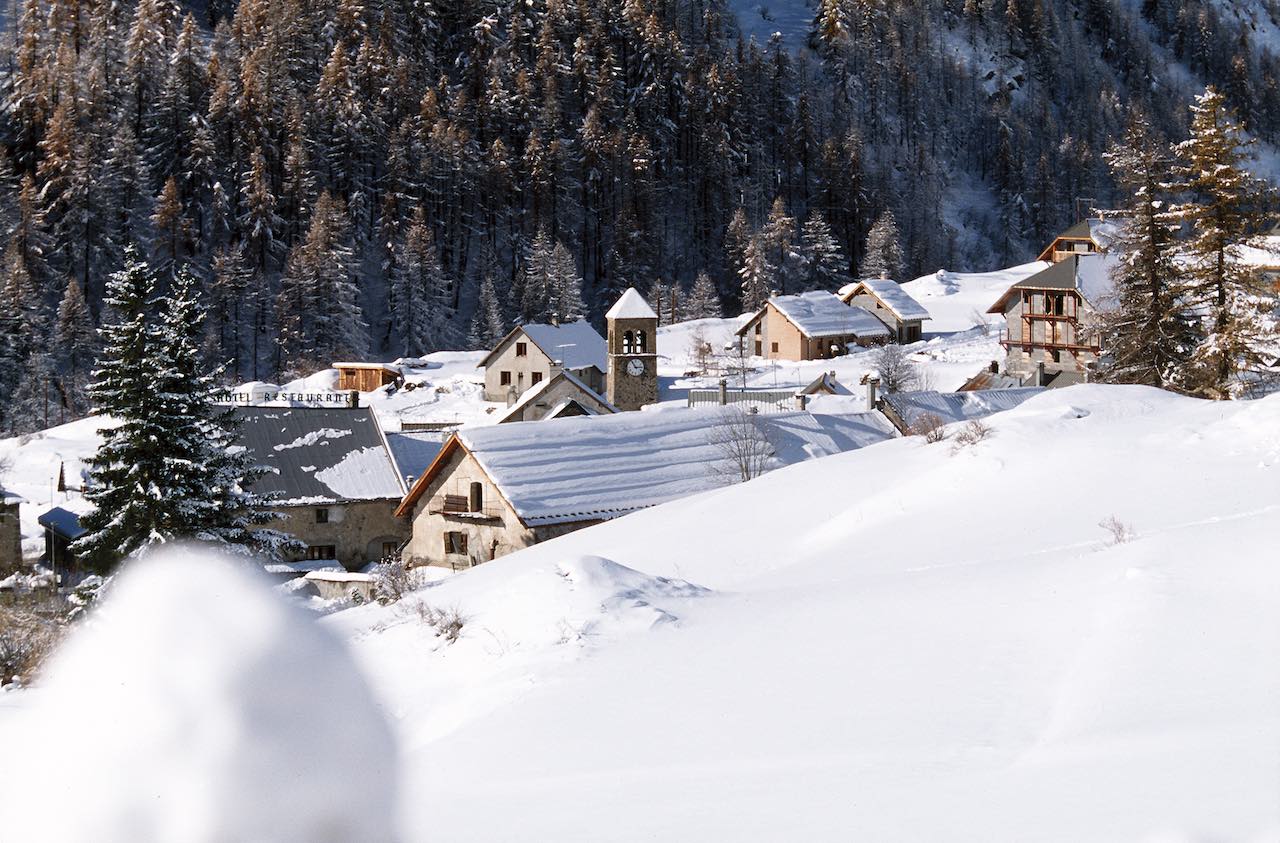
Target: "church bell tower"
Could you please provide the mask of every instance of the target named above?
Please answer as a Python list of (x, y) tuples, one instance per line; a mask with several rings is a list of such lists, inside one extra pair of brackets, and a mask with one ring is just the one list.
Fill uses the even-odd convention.
[(637, 410), (658, 400), (657, 361), (656, 347), (658, 318), (652, 308), (634, 288), (628, 288), (606, 314), (609, 371), (607, 375), (607, 399), (621, 411)]

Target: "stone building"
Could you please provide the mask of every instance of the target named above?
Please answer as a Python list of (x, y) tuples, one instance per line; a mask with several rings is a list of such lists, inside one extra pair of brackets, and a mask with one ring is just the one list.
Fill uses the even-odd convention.
[(534, 421), (575, 416), (604, 415), (619, 412), (618, 408), (589, 387), (574, 374), (561, 370), (547, 380), (528, 390), (497, 420), (498, 424), (526, 421)]
[(21, 498), (0, 487), (0, 575), (17, 567), (22, 561), (20, 511)]
[(736, 332), (740, 342), (746, 343), (746, 353), (754, 356), (793, 361), (828, 359), (846, 354), (851, 346), (884, 343), (891, 339), (892, 333), (884, 323), (862, 307), (848, 305), (831, 292), (816, 291), (793, 295), (773, 297)]
[(397, 552), (408, 536), (408, 522), (395, 516), (395, 508), (407, 488), (392, 459), (386, 440), (371, 409), (285, 408), (237, 408), (234, 412), (241, 425), (237, 444), (249, 451), (255, 463), (268, 469), (252, 486), (254, 492), (276, 496), (271, 506), (283, 517), (267, 526), (293, 535), (307, 546), (299, 556), (311, 561), (334, 560), (350, 571)]
[(657, 358), (657, 331), (659, 320), (652, 308), (634, 288), (628, 288), (606, 314), (608, 338), (608, 376), (607, 399), (613, 406), (622, 411), (637, 410), (658, 400)]
[[(731, 451), (716, 437), (722, 423), (703, 409), (677, 409), (656, 413), (625, 412), (591, 418), (569, 418), (461, 429), (451, 436), (429, 468), (416, 480), (395, 513), (412, 521), (412, 534), (402, 556), (410, 564), (464, 568), (627, 513), (725, 485), (736, 480)], [(793, 412), (764, 416), (735, 416), (750, 419), (771, 450), (770, 468), (850, 450), (895, 436), (892, 426), (879, 412), (840, 416)]]
[(888, 279), (864, 279), (844, 287), (838, 295), (845, 304), (862, 308), (876, 317), (890, 330), (894, 341), (903, 344), (919, 341), (922, 337), (922, 322), (930, 318), (929, 312), (912, 297), (895, 281)]
[(1030, 377), (1038, 377), (1040, 385), (1047, 385), (1046, 374), (1059, 385), (1082, 382), (1091, 363), (1096, 363), (1100, 350), (1098, 333), (1090, 326), (1092, 313), (1108, 306), (1112, 290), (1110, 273), (1116, 259), (1100, 254), (1089, 253), (1069, 256), (1013, 285), (988, 309), (988, 313), (1003, 314), (1007, 326), (1001, 337), (1001, 345), (1006, 349), (1005, 374), (1019, 377), (1025, 383)]
[(512, 330), (477, 366), (485, 369), (484, 400), (513, 403), (527, 390), (540, 384), (562, 369), (570, 372), (596, 392), (603, 392), (607, 367), (605, 341), (584, 319), (560, 325), (532, 324), (520, 326)]

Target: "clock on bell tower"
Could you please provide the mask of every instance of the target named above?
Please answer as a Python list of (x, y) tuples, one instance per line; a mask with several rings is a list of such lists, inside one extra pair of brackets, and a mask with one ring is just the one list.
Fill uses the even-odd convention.
[(606, 313), (608, 361), (607, 398), (617, 408), (624, 411), (637, 410), (646, 404), (655, 403), (658, 397), (656, 344), (658, 323), (658, 317), (641, 295), (633, 288), (628, 288), (610, 310)]

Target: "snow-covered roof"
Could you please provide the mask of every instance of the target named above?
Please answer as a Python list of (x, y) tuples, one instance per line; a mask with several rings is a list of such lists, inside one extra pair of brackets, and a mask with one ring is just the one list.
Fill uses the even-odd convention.
[(440, 431), (408, 431), (406, 432), (386, 433), (386, 441), (399, 476), (403, 478), (415, 478), (421, 475), (430, 465), (443, 446), (443, 441)]
[(1043, 387), (1025, 387), (1021, 388), (943, 393), (927, 391), (885, 394), (884, 401), (906, 426), (911, 427), (924, 414), (935, 415), (947, 424), (981, 418), (1016, 407), (1030, 398), (1045, 391)]
[(255, 463), (266, 467), (267, 471), (253, 485), (254, 492), (279, 495), (276, 503), (318, 505), (345, 501), (394, 499), (400, 497), (404, 489), (371, 409), (296, 407), (269, 408), (241, 407), (233, 410), (241, 425), (237, 444), (249, 451)]
[[(726, 477), (715, 468), (727, 462), (723, 450), (712, 440), (721, 423), (719, 416), (700, 409), (676, 409), (660, 412), (635, 412), (589, 418), (575, 417), (543, 421), (461, 429), (448, 447), (459, 444), (472, 454), (527, 526), (605, 519), (725, 485)], [(763, 427), (773, 446), (777, 466), (855, 449), (895, 436), (894, 429), (881, 414), (825, 415), (797, 412), (752, 417)], [(422, 477), (401, 506), (402, 513), (418, 499), (431, 475)]]
[(834, 294), (824, 291), (813, 291), (800, 294), (774, 297), (768, 301), (807, 337), (816, 338), (851, 336), (866, 337), (889, 337), (889, 330), (880, 320), (864, 309), (846, 304)]
[(848, 302), (860, 288), (864, 288), (878, 299), (902, 321), (930, 319), (930, 313), (903, 289), (901, 285), (891, 279), (879, 278), (866, 278), (845, 286), (840, 291), (839, 298)]
[(477, 365), (484, 368), (517, 336), (522, 334), (532, 342), (549, 358), (554, 361), (558, 360), (564, 368), (577, 370), (593, 366), (602, 372), (608, 371), (606, 342), (585, 319), (564, 324), (554, 325), (535, 323), (523, 325), (514, 329)]
[(19, 495), (9, 491), (0, 486), (0, 504), (7, 505), (14, 505), (22, 503), (25, 499)]
[(367, 370), (380, 370), (392, 373), (399, 374), (400, 372), (399, 368), (390, 364), (371, 362), (356, 362), (347, 361), (343, 362), (333, 362), (330, 367), (336, 369), (349, 368)]
[[(495, 424), (501, 424), (518, 415), (528, 406), (533, 403), (554, 384), (561, 380), (567, 381), (589, 398), (601, 404), (611, 412), (618, 412), (617, 408), (593, 390), (574, 374), (566, 370), (560, 370), (557, 374), (526, 390), (520, 397), (505, 413), (496, 420)], [(555, 416), (553, 411), (549, 416)]]
[(74, 540), (79, 538), (87, 532), (80, 524), (79, 515), (61, 507), (54, 507), (37, 517), (37, 524), (69, 540)]
[(1039, 290), (1078, 290), (1089, 304), (1098, 309), (1105, 308), (1115, 289), (1110, 274), (1119, 261), (1117, 256), (1105, 254), (1091, 253), (1070, 256), (1014, 284), (987, 311), (991, 313), (1003, 312), (1007, 300), (1015, 291), (1024, 289)]
[(633, 288), (628, 288), (606, 314), (606, 319), (657, 319), (658, 317), (646, 300)]

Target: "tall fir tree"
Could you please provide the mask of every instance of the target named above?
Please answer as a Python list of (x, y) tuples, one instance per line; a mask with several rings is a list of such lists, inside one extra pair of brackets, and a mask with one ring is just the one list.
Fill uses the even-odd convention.
[(848, 262), (820, 211), (813, 210), (803, 226), (801, 235), (802, 283), (804, 290), (826, 290), (834, 292), (849, 281), (847, 272)]
[(903, 255), (900, 232), (892, 210), (885, 210), (876, 221), (868, 234), (863, 257), (858, 269), (860, 278), (886, 278), (900, 281), (903, 264)]
[(753, 312), (761, 308), (771, 295), (775, 275), (775, 271), (767, 256), (767, 250), (759, 237), (754, 237), (748, 241), (744, 253), (743, 267), (740, 271), (741, 281), (741, 300), (744, 313)]
[(487, 272), (482, 276), (476, 312), (473, 317), (467, 340), (469, 348), (475, 350), (492, 350), (506, 334), (506, 327), (492, 274)]
[(710, 277), (705, 271), (700, 271), (684, 300), (686, 318), (693, 320), (711, 318), (718, 318), (722, 316), (722, 308), (718, 293)]

